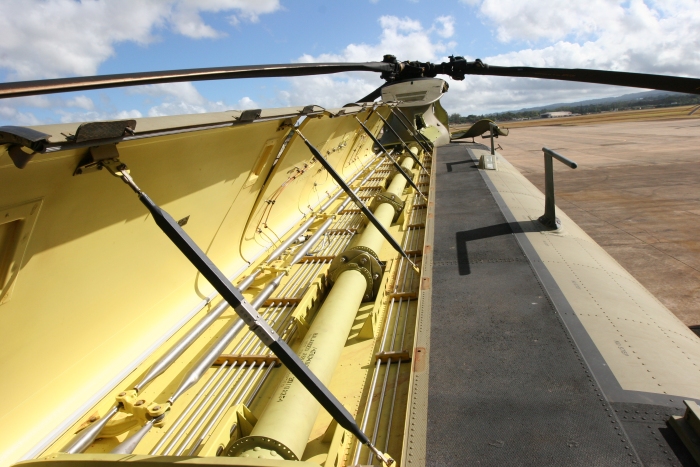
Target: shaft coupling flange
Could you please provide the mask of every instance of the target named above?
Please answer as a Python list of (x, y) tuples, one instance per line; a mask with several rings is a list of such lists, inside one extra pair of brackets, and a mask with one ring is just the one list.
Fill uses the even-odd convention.
[(365, 278), (367, 285), (365, 292), (363, 296), (363, 301), (370, 301), (377, 297), (383, 275), (383, 265), (379, 260), (377, 255), (372, 249), (362, 246), (356, 246), (347, 250), (335, 257), (330, 266), (329, 270), (329, 274), (331, 282), (335, 282), (342, 273), (348, 270), (355, 270), (360, 272)]
[(279, 441), (263, 436), (247, 436), (229, 442), (222, 452), (222, 457), (233, 457), (254, 458), (278, 460), (279, 461), (286, 460), (299, 461), (299, 458), (289, 448)]
[(400, 216), (405, 206), (405, 201), (395, 194), (387, 191), (382, 192), (374, 196), (370, 205), (370, 209), (374, 212), (380, 204), (387, 203), (391, 204), (394, 209), (394, 216), (391, 222), (396, 222)]

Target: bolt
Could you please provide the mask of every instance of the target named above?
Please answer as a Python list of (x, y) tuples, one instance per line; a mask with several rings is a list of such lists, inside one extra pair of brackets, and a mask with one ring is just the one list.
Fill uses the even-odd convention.
[(139, 400), (135, 402), (134, 406), (140, 406), (144, 404), (145, 402), (145, 400)]
[(373, 276), (373, 279), (377, 280), (379, 278), (379, 274), (375, 273)]
[(89, 422), (91, 422), (91, 423), (95, 421), (100, 417), (94, 415), (89, 418)]
[(159, 405), (157, 405), (153, 407), (152, 410), (155, 411), (159, 411), (161, 408), (161, 406)]
[(344, 255), (342, 258), (341, 256), (340, 262), (343, 263), (347, 261), (347, 259)]
[(117, 395), (120, 397), (122, 397), (126, 395), (126, 392), (121, 392)]

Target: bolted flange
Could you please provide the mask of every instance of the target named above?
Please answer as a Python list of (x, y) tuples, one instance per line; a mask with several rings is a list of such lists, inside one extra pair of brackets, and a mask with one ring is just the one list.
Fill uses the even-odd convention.
[(340, 254), (334, 258), (329, 269), (329, 274), (331, 282), (335, 282), (340, 275), (345, 271), (350, 270), (357, 270), (365, 277), (367, 284), (366, 290), (363, 297), (363, 301), (373, 300), (378, 294), (383, 274), (383, 265), (379, 260), (377, 254), (369, 248), (361, 246), (356, 246)]
[(298, 461), (299, 459), (288, 447), (278, 441), (267, 437), (257, 436), (247, 436), (230, 442), (223, 452), (223, 457), (233, 457), (256, 458), (278, 460), (287, 460)]
[(381, 193), (374, 196), (369, 208), (374, 212), (380, 204), (387, 203), (391, 204), (394, 209), (394, 216), (391, 222), (396, 222), (400, 216), (405, 206), (405, 201), (395, 194), (390, 192), (385, 191)]

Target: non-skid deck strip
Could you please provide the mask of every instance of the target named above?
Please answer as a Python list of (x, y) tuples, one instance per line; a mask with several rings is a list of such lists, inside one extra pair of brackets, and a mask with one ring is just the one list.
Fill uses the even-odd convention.
[(427, 442), (426, 465), (632, 465), (642, 463), (613, 409), (606, 400), (516, 239), (508, 223), (463, 144), (452, 144), (439, 149), (434, 167), (437, 176), (431, 324)]

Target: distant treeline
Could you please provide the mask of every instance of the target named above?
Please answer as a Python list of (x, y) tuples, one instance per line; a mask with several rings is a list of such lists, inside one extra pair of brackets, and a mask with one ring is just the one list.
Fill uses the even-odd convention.
[(558, 111), (568, 111), (579, 114), (589, 114), (619, 110), (628, 110), (689, 105), (696, 105), (700, 104), (700, 96), (696, 95), (675, 95), (671, 96), (642, 98), (628, 101), (621, 101), (601, 104), (585, 105), (566, 105), (538, 110), (514, 111), (481, 115), (474, 115), (462, 116), (458, 113), (454, 113), (449, 116), (449, 123), (456, 124), (473, 123), (482, 119), (490, 119), (496, 121), (507, 121), (539, 118), (540, 114), (547, 112)]

